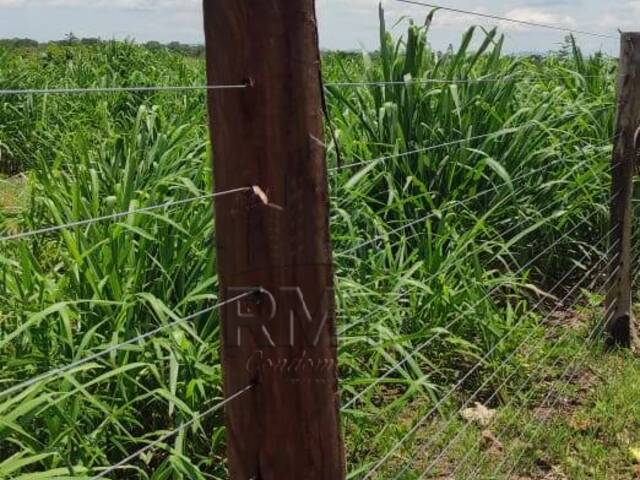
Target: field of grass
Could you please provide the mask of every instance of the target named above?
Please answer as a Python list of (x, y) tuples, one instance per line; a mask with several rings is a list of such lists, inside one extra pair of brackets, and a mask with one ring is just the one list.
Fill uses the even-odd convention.
[[(450, 438), (462, 431), (453, 447), (425, 478), (471, 478), (463, 465), (458, 473), (449, 468), (465, 456), (480, 478), (503, 478), (513, 465), (521, 478), (613, 478), (634, 478), (629, 450), (639, 438), (622, 420), (634, 418), (636, 387), (626, 380), (640, 371), (635, 359), (583, 345), (602, 315), (602, 283), (608, 245), (609, 161), (613, 131), (616, 61), (600, 54), (585, 58), (570, 38), (562, 51), (539, 58), (503, 55), (504, 38), (496, 31), (465, 31), (458, 48), (436, 53), (428, 44), (429, 18), (392, 37), (381, 20), (380, 50), (372, 55), (329, 54), (324, 57), (325, 82), (401, 82), (405, 84), (326, 88), (330, 121), (346, 168), (337, 169), (336, 144), (328, 147), (332, 201), (331, 225), (338, 289), (339, 367), (350, 478), (361, 478), (411, 429), (416, 434), (391, 454), (375, 478), (417, 479)], [(212, 313), (6, 395), (4, 390), (215, 304), (217, 288), (210, 201), (202, 202), (0, 244), (0, 478), (38, 479), (89, 478), (221, 400), (218, 316)], [(200, 195), (212, 191), (204, 92), (0, 96), (0, 224), (0, 236)], [(0, 88), (186, 85), (204, 84), (204, 62), (161, 49), (116, 42), (85, 46), (55, 46), (37, 50), (0, 48)], [(215, 413), (127, 465), (113, 478), (188, 479), (226, 478), (222, 416)], [(499, 412), (489, 432), (457, 416), (458, 407), (478, 401)], [(544, 395), (557, 383), (557, 396), (579, 399), (569, 407), (550, 408)], [(582, 392), (579, 375), (592, 375), (594, 385)], [(494, 455), (505, 461), (505, 468), (492, 474)], [(381, 382), (376, 382), (400, 361), (405, 361)], [(427, 79), (457, 80), (446, 83), (418, 82)], [(580, 360), (565, 374), (573, 356)], [(584, 288), (569, 290), (586, 278)], [(424, 424), (415, 423), (432, 409)], [(559, 312), (551, 310), (565, 296)]]

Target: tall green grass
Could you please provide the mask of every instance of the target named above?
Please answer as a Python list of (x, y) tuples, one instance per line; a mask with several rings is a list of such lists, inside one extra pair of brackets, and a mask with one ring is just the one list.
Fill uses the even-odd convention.
[[(387, 31), (381, 11), (380, 50), (374, 54), (325, 56), (326, 82), (405, 82), (399, 85), (328, 89), (329, 116), (343, 159), (339, 166), (334, 144), (329, 145), (332, 199), (331, 221), (338, 285), (341, 387), (346, 403), (404, 358), (403, 365), (344, 412), (351, 471), (356, 478), (403, 428), (416, 405), (432, 406), (465, 371), (488, 352), (493, 352), (462, 390), (476, 388), (491, 372), (500, 372), (487, 393), (518, 366), (517, 356), (505, 369), (500, 364), (529, 332), (544, 335), (532, 307), (568, 268), (578, 265), (577, 276), (603, 254), (609, 179), (607, 164), (611, 140), (615, 61), (600, 55), (585, 58), (570, 38), (566, 53), (537, 59), (503, 55), (504, 38), (496, 31), (468, 30), (457, 49), (438, 54), (427, 44), (432, 15), (397, 40)], [(214, 304), (217, 290), (210, 203), (204, 202), (4, 244), (0, 253), (0, 390)], [(203, 93), (164, 93), (81, 96), (12, 97), (0, 99), (0, 170), (27, 174), (21, 209), (0, 209), (0, 233), (27, 230), (200, 195), (211, 189)], [(211, 314), (0, 400), (0, 478), (86, 478), (216, 403), (221, 397), (217, 314)], [(88, 47), (56, 47), (42, 55), (12, 50), (0, 50), (0, 87), (25, 87), (197, 84), (204, 80), (200, 61), (129, 44), (111, 43)], [(225, 478), (223, 427), (220, 416), (211, 416), (133, 463), (115, 478)], [(460, 142), (404, 156), (395, 155), (455, 141)], [(456, 80), (460, 83), (422, 83), (427, 79)], [(426, 340), (430, 346), (412, 354)]]

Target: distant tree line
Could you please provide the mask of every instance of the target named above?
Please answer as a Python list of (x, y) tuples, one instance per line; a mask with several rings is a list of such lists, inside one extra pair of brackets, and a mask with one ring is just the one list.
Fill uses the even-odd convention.
[[(86, 45), (95, 45), (103, 43), (108, 43), (111, 41), (93, 37), (83, 38), (79, 38), (72, 33), (68, 33), (63, 40), (54, 40), (45, 42), (41, 42), (28, 38), (16, 38), (0, 39), (0, 47), (10, 48), (33, 49), (43, 48), (52, 45), (67, 46)], [(168, 43), (162, 43), (155, 40), (140, 44), (151, 50), (167, 49), (174, 52), (189, 56), (200, 57), (204, 56), (205, 49), (204, 45), (192, 44), (186, 44), (175, 41)]]
[[(65, 46), (84, 45), (84, 46), (108, 43), (112, 40), (105, 40), (95, 37), (79, 38), (72, 33), (68, 33), (63, 40), (54, 40), (45, 42), (41, 42), (28, 38), (12, 38), (0, 39), (0, 48), (36, 49), (41, 48), (45, 48), (51, 45)], [(167, 49), (187, 56), (198, 57), (204, 57), (205, 53), (205, 46), (201, 44), (186, 44), (175, 41), (164, 43), (157, 41), (150, 41), (139, 44), (152, 51)], [(361, 52), (357, 50), (323, 50), (322, 54), (346, 57), (360, 56)]]

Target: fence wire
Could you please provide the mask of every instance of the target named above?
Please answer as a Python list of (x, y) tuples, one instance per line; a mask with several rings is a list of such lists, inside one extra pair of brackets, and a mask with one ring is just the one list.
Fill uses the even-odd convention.
[[(441, 331), (448, 331), (463, 319), (465, 315), (473, 312), (475, 308), (491, 297), (491, 296), (500, 286), (496, 286), (490, 290), (480, 299), (462, 313), (458, 315), (442, 329), (410, 352), (401, 360), (395, 364), (351, 400), (344, 408), (348, 408), (361, 398), (367, 392), (378, 385), (395, 372), (399, 368), (414, 357), (418, 353), (430, 345), (438, 338), (442, 335)], [(514, 276), (524, 272), (535, 263), (554, 248), (556, 244), (551, 244), (544, 249), (513, 273)], [(556, 242), (559, 242), (573, 233), (588, 220), (592, 218), (600, 212), (594, 211), (570, 230), (564, 233)]]
[[(601, 320), (597, 322), (595, 326), (591, 331), (580, 348), (572, 358), (577, 358), (585, 352), (601, 334), (602, 330), (610, 319), (610, 314), (614, 305), (607, 307)], [(518, 397), (524, 390), (530, 382), (534, 380), (533, 375), (529, 375), (521, 385), (517, 389), (508, 403), (503, 407), (506, 409), (513, 405)], [(532, 389), (519, 404), (521, 404), (513, 418), (518, 418), (523, 413), (536, 393), (536, 389)], [(606, 280), (596, 292), (597, 294), (601, 294), (603, 290), (619, 270), (617, 266), (609, 275)], [(452, 473), (454, 475), (458, 472), (460, 468), (467, 466), (466, 464), (473, 450), (469, 450)], [(499, 440), (514, 422), (510, 422), (501, 428), (496, 436)], [(469, 479), (475, 478), (479, 475), (481, 466), (477, 465), (472, 474), (464, 476)], [(550, 369), (554, 369), (565, 359), (559, 357), (551, 364)], [(555, 351), (552, 347), (541, 361), (545, 361)], [(563, 378), (565, 374), (561, 374), (558, 378)], [(571, 356), (568, 360), (572, 360)], [(491, 397), (488, 401), (492, 401)], [(609, 265), (613, 263), (614, 259)]]
[(2, 237), (0, 237), (0, 243), (11, 241), (16, 241), (35, 236), (43, 235), (69, 229), (91, 225), (111, 220), (115, 220), (131, 216), (137, 214), (147, 213), (163, 209), (190, 204), (203, 200), (219, 198), (240, 193), (263, 191), (254, 185), (253, 187), (243, 187), (215, 193), (193, 197), (181, 200), (171, 201), (146, 207), (138, 208), (132, 208), (128, 210), (106, 215), (62, 224), (19, 233)]
[[(107, 347), (93, 354), (36, 376), (0, 392), (0, 400), (52, 378), (69, 373), (93, 361), (198, 318), (256, 293), (252, 291), (226, 300), (120, 343)], [(131, 215), (184, 205), (203, 200), (253, 191), (267, 206), (272, 206), (260, 188), (251, 186), (139, 208), (0, 237), (0, 243), (23, 239), (127, 217)], [(0, 96), (47, 95), (70, 95), (221, 90), (240, 90), (254, 87), (253, 82), (223, 85), (148, 86), (26, 89), (0, 89)], [(545, 122), (535, 121), (493, 132), (383, 156), (369, 160), (360, 160), (328, 169), (331, 173), (362, 166), (367, 167), (453, 146), (458, 146), (480, 140), (499, 139), (527, 128), (545, 126), (580, 115), (585, 112), (579, 112)], [(256, 385), (250, 384), (198, 414), (174, 429), (166, 432), (113, 465), (105, 468), (89, 480), (98, 480), (119, 472), (130, 463), (154, 448), (169, 448), (164, 442), (250, 392)], [(363, 480), (369, 480), (463, 384), (475, 372), (482, 367), (501, 344), (508, 340), (526, 319), (522, 318), (479, 360), (446, 393), (436, 404), (411, 427), (407, 433), (386, 452), (364, 476)], [(375, 81), (326, 83), (323, 87), (334, 88), (401, 86), (428, 84), (460, 85), (521, 81), (533, 81), (527, 78), (503, 77), (471, 79), (413, 79), (405, 81)], [(395, 0), (402, 3), (441, 9), (446, 11), (569, 33), (616, 40), (618, 36), (481, 13), (413, 0)], [(419, 345), (345, 404), (343, 410), (351, 408), (374, 388), (386, 380), (403, 365), (435, 341), (439, 334), (435, 335)], [(388, 237), (405, 231), (428, 220), (435, 213), (430, 213), (348, 249), (339, 255), (348, 255)], [(452, 418), (470, 403), (527, 344), (535, 336), (532, 330), (492, 374), (471, 395), (455, 413)], [(597, 262), (542, 320), (547, 319), (570, 299), (602, 262)], [(446, 446), (421, 474), (420, 479), (424, 478), (446, 454), (465, 431), (461, 430)], [(494, 293), (499, 287), (488, 290), (479, 301), (458, 315), (443, 330), (448, 330)], [(461, 201), (447, 204), (440, 212), (462, 206), (500, 188), (495, 186)], [(556, 246), (552, 243), (512, 274), (521, 274)], [(525, 173), (513, 178), (513, 182), (524, 180), (562, 162), (561, 159), (544, 165), (541, 169)], [(560, 242), (601, 212), (595, 210), (555, 241)], [(576, 272), (579, 266), (578, 262), (551, 288), (551, 294)], [(514, 371), (492, 393), (492, 397), (497, 396), (518, 371)], [(393, 480), (401, 478), (412, 465), (408, 461)], [(583, 346), (585, 350), (600, 327), (598, 323)], [(458, 265), (478, 252), (469, 252), (457, 261)], [(411, 292), (403, 292), (394, 296), (386, 306)], [(443, 435), (450, 424), (446, 423), (437, 433), (437, 438)], [(516, 225), (502, 234), (507, 236), (522, 226)], [(534, 312), (545, 304), (546, 296), (535, 305)], [(505, 467), (506, 459), (495, 468), (495, 474)], [(509, 471), (510, 476), (520, 459), (518, 457)], [(612, 107), (608, 105), (590, 112), (604, 111)], [(465, 466), (466, 456), (459, 464), (456, 470)], [(578, 353), (565, 372), (573, 368)], [(527, 377), (527, 381), (534, 379), (535, 370)], [(502, 202), (517, 196), (519, 190), (515, 192)], [(610, 267), (617, 257), (613, 257), (605, 267)], [(366, 318), (370, 318), (378, 309), (373, 309)], [(429, 443), (423, 447), (425, 451), (434, 444)], [(475, 479), (479, 473), (479, 469), (472, 473)], [(608, 255), (617, 243), (607, 250)], [(464, 427), (469, 428), (471, 421)]]
[(144, 447), (134, 452), (116, 464), (103, 470), (102, 472), (90, 478), (90, 480), (97, 480), (105, 477), (125, 467), (130, 462), (138, 458), (151, 449), (162, 446), (164, 442), (181, 432), (185, 430), (201, 420), (220, 410), (226, 405), (243, 396), (255, 387), (255, 384), (250, 384), (245, 387), (234, 394), (227, 397), (227, 398), (201, 413), (196, 415), (190, 420), (185, 422), (175, 429), (164, 434)]
[(434, 3), (430, 3), (414, 0), (394, 0), (402, 3), (427, 7), (461, 14), (474, 16), (487, 19), (497, 20), (522, 25), (548, 29), (578, 35), (583, 35), (601, 38), (612, 39), (619, 39), (619, 35), (615, 35), (589, 31), (575, 29), (547, 23), (521, 20), (509, 17), (500, 16), (492, 14), (485, 14), (480, 12), (450, 7)]
[(214, 90), (233, 90), (250, 88), (251, 84), (231, 84), (227, 85), (188, 85), (166, 86), (143, 86), (121, 87), (96, 87), (74, 88), (53, 88), (31, 89), (0, 89), (0, 96), (42, 95), (76, 95), (93, 94), (116, 93), (134, 93), (157, 92), (199, 91)]
[[(586, 272), (583, 276), (555, 306), (538, 323), (543, 324), (562, 308), (566, 308), (566, 302), (571, 300), (587, 279), (592, 276), (603, 261), (613, 250), (618, 244), (614, 244), (610, 247), (605, 256)], [(420, 479), (424, 478), (438, 463), (470, 427), (474, 423), (469, 419), (452, 440), (450, 440), (444, 448), (440, 449), (438, 456), (430, 462), (421, 474)], [(483, 388), (490, 384), (486, 380), (482, 386), (475, 390), (460, 407), (451, 415), (451, 419), (435, 433), (436, 438), (442, 436), (453, 420), (478, 397)], [(543, 362), (554, 352), (554, 348), (571, 334), (568, 328), (555, 343), (556, 345), (549, 350), (542, 358), (537, 360), (539, 365), (528, 375), (523, 385), (527, 385), (544, 366)], [(518, 371), (514, 370), (501, 382), (499, 386), (493, 389), (490, 397), (483, 401), (484, 405), (491, 403), (516, 375)], [(501, 364), (496, 371), (505, 366), (526, 344), (533, 335), (528, 335), (521, 343)], [(578, 266), (577, 264), (558, 281), (549, 292), (553, 292), (557, 289), (574, 273)], [(600, 293), (605, 286), (617, 271), (615, 268), (596, 293)], [(605, 264), (603, 271), (607, 271), (618, 258), (614, 257)], [(592, 290), (599, 280), (597, 275), (586, 289)], [(509, 407), (517, 397), (515, 393), (508, 404), (502, 405), (503, 410)], [(409, 468), (405, 467), (393, 480), (397, 480)], [(537, 346), (541, 346), (545, 341), (544, 337), (537, 342)], [(542, 301), (533, 307), (534, 311), (541, 307)], [(574, 307), (579, 300), (580, 296), (572, 303)], [(424, 447), (425, 452), (434, 441)], [(521, 386), (517, 389), (518, 393), (525, 387)], [(459, 465), (463, 464), (466, 458), (459, 461)], [(522, 402), (524, 408), (527, 402)], [(557, 363), (562, 359), (558, 358)], [(533, 391), (528, 394), (533, 395)], [(535, 346), (532, 351), (536, 350)]]
[[(466, 380), (486, 362), (502, 343), (510, 337), (524, 321), (524, 318), (518, 321), (509, 331), (508, 333), (502, 336), (498, 343), (491, 348), (479, 361), (475, 363), (453, 387), (447, 391), (433, 407), (415, 423), (413, 427), (397, 442), (391, 448), (374, 466), (362, 479), (365, 480), (372, 478), (375, 473), (390, 459), (392, 455), (416, 433), (418, 429), (424, 425), (446, 401), (455, 392), (463, 385)], [(514, 357), (518, 352), (534, 335), (536, 331), (531, 331), (506, 359), (500, 364), (504, 365)], [(497, 376), (499, 369), (496, 369), (491, 376), (488, 377), (475, 392), (473, 392), (471, 398), (475, 398), (484, 388), (488, 386), (491, 380)], [(579, 283), (557, 304), (556, 309), (560, 307), (566, 299), (569, 299), (588, 277), (586, 274)], [(577, 263), (553, 288), (558, 288), (578, 267)], [(410, 464), (407, 465), (398, 476), (394, 477), (394, 480), (398, 478), (409, 468)], [(544, 303), (545, 299), (543, 299), (535, 306), (533, 310), (537, 309)], [(597, 263), (588, 273), (592, 273), (598, 265)], [(551, 315), (550, 312), (545, 318)], [(435, 434), (440, 435), (441, 431)], [(427, 466), (430, 469), (432, 465)]]
[[(333, 173), (339, 171), (361, 166), (369, 166), (397, 159), (405, 158), (418, 154), (441, 149), (451, 146), (455, 146), (460, 145), (478, 140), (486, 140), (492, 138), (498, 138), (520, 132), (521, 130), (532, 127), (550, 127), (553, 123), (571, 119), (583, 114), (585, 112), (574, 112), (574, 113), (563, 115), (548, 121), (531, 121), (512, 127), (508, 127), (501, 130), (484, 134), (469, 137), (457, 140), (445, 142), (415, 149), (409, 151), (390, 154), (367, 160), (362, 160), (329, 168), (329, 173)], [(590, 113), (597, 113), (608, 110), (614, 105), (613, 104), (602, 106), (590, 111)]]
[(152, 337), (162, 332), (179, 326), (222, 307), (228, 305), (255, 294), (256, 290), (251, 292), (247, 292), (216, 304), (216, 305), (206, 308), (182, 318), (181, 318), (123, 342), (110, 346), (96, 353), (78, 360), (62, 367), (56, 368), (18, 384), (0, 392), (0, 399), (37, 384), (50, 378), (69, 372), (111, 353), (122, 349), (127, 346), (134, 345), (141, 341)]
[[(246, 83), (244, 84), (212, 85), (174, 85), (137, 86), (91, 87), (49, 88), (15, 89), (0, 89), (0, 96), (57, 95), (79, 95), (129, 93), (189, 92), (194, 91), (232, 90), (253, 88), (255, 83)], [(422, 78), (393, 81), (356, 81), (323, 83), (324, 88), (350, 88), (421, 85), (466, 85), (517, 82), (522, 83), (540, 82), (546, 78), (534, 78), (523, 75), (512, 75), (507, 77), (454, 79), (440, 78)], [(580, 75), (581, 78), (602, 78), (601, 76), (589, 75)], [(568, 77), (557, 76), (556, 79), (563, 79)]]

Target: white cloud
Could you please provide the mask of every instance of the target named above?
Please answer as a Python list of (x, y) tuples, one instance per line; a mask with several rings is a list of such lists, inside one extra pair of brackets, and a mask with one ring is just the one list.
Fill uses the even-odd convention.
[(609, 12), (605, 12), (600, 18), (598, 24), (599, 27), (605, 28), (610, 30), (614, 30), (622, 27), (625, 22), (620, 19), (615, 13)]
[[(366, 15), (377, 14), (379, 4), (378, 0), (316, 0), (316, 7), (319, 12), (327, 11), (331, 9), (336, 10), (347, 11), (351, 14)], [(386, 12), (392, 14), (404, 14), (412, 9), (406, 5), (394, 0), (381, 0), (382, 5)]]
[[(574, 28), (577, 24), (576, 20), (571, 16), (567, 15), (559, 15), (542, 11), (534, 8), (518, 8), (511, 10), (504, 15), (505, 17), (520, 21), (550, 25), (566, 28)], [(517, 31), (529, 30), (537, 27), (503, 21), (500, 25), (503, 29)]]
[(200, 0), (0, 0), (0, 8), (49, 7), (68, 7), (91, 8), (129, 9), (140, 10), (146, 10), (162, 8), (185, 10), (192, 10), (200, 7)]
[(631, 9), (635, 14), (640, 14), (640, 1), (638, 0), (631, 0), (627, 2), (627, 7)]

